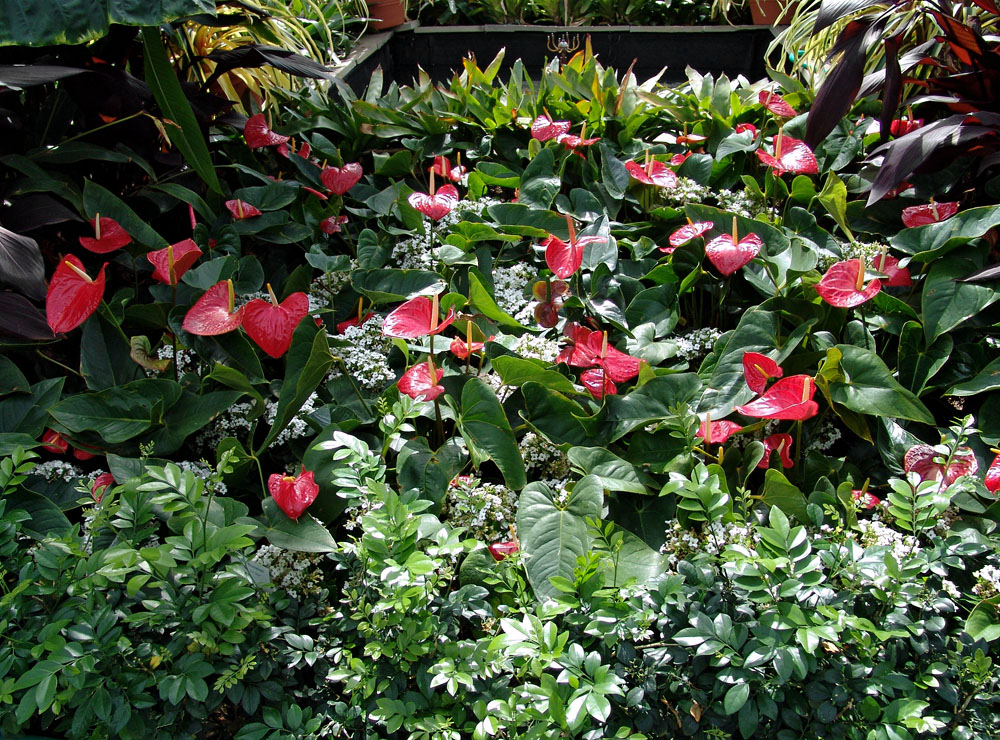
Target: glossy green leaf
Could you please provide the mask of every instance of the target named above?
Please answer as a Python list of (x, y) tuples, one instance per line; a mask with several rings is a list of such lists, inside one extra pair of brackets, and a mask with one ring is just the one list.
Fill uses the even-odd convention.
[(905, 419), (933, 425), (934, 419), (930, 412), (916, 396), (897, 382), (883, 361), (872, 351), (852, 345), (837, 345), (836, 349), (841, 353), (840, 366), (845, 378), (843, 382), (835, 381), (830, 383), (830, 392), (832, 400), (855, 412), (876, 416)]
[(552, 148), (543, 148), (529, 163), (521, 177), (518, 199), (518, 203), (533, 208), (546, 210), (550, 208), (561, 186), (561, 181), (554, 171), (555, 158)]
[(172, 380), (159, 378), (137, 380), (122, 386), (113, 387), (99, 392), (73, 395), (56, 404), (50, 411), (53, 418), (72, 432), (94, 431), (108, 443), (115, 444), (127, 441), (145, 433), (163, 422), (164, 412), (180, 399), (183, 392), (181, 386)]
[(403, 301), (417, 295), (429, 295), (443, 291), (447, 285), (437, 273), (419, 270), (382, 269), (363, 270), (352, 273), (352, 285), (354, 289), (376, 303)]
[(635, 466), (602, 447), (588, 447), (579, 446), (570, 448), (568, 455), (571, 465), (582, 471), (584, 475), (594, 475), (606, 490), (631, 492), (645, 494), (650, 492), (642, 482)]
[(525, 382), (521, 391), (525, 401), (524, 408), (520, 413), (530, 426), (557, 445), (567, 443), (573, 445), (599, 444), (599, 441), (590, 435), (583, 421), (588, 417), (582, 406), (559, 392), (548, 388), (537, 382)]
[(983, 640), (991, 642), (1000, 638), (1000, 620), (997, 615), (1000, 608), (1000, 597), (994, 597), (979, 602), (970, 613), (966, 621), (965, 630), (974, 640)]
[(131, 345), (118, 324), (109, 321), (101, 310), (93, 314), (84, 324), (82, 328), (80, 359), (80, 370), (89, 390), (100, 390), (117, 385), (123, 385), (139, 378), (142, 374), (142, 369), (131, 357)]
[(932, 342), (945, 333), (957, 327), (1000, 298), (1000, 294), (992, 286), (973, 283), (961, 283), (956, 280), (974, 272), (979, 266), (967, 258), (953, 257), (946, 260), (939, 260), (932, 265), (924, 284), (921, 307), (927, 341)]
[(779, 510), (788, 516), (793, 516), (802, 522), (808, 522), (807, 501), (801, 490), (789, 481), (781, 471), (770, 467), (765, 473), (765, 480), (763, 494), (764, 503)]
[(964, 210), (946, 220), (923, 226), (902, 230), (889, 240), (890, 246), (913, 256), (913, 262), (934, 262), (939, 257), (950, 252), (975, 238), (983, 236), (986, 232), (1000, 224), (1000, 206), (993, 205)]
[(180, 398), (166, 410), (162, 418), (162, 426), (152, 433), (146, 441), (153, 443), (153, 449), (156, 455), (169, 455), (180, 449), (187, 437), (203, 428), (228, 409), (245, 394), (241, 391), (218, 391), (205, 393), (198, 395), (186, 389)]
[(500, 470), (508, 487), (514, 490), (520, 490), (527, 483), (524, 465), (514, 434), (494, 391), (486, 382), (478, 378), (472, 378), (465, 383), (462, 391), (461, 410), (458, 421), (460, 431), (467, 443), (474, 463), (477, 467), (487, 460), (494, 462)]
[(0, 354), (0, 395), (5, 395), (11, 393), (24, 393), (29, 391), (29, 383), (23, 374), (10, 358)]
[(480, 313), (501, 325), (522, 329), (527, 328), (503, 310), (496, 302), (476, 269), (470, 269), (469, 274), (469, 301)]
[(1000, 357), (990, 363), (973, 378), (950, 388), (945, 395), (956, 396), (970, 396), (989, 391), (1000, 389)]
[(261, 533), (272, 545), (287, 550), (298, 552), (323, 553), (336, 551), (338, 546), (330, 531), (307, 511), (295, 522), (279, 509), (273, 498), (268, 497), (263, 502), (263, 514), (261, 518), (263, 529)]
[(899, 341), (897, 370), (900, 383), (918, 396), (922, 395), (928, 383), (944, 366), (951, 354), (954, 344), (952, 338), (946, 334), (939, 337), (927, 346), (922, 326), (918, 322), (909, 321), (902, 328)]
[(523, 358), (511, 355), (502, 355), (491, 359), (492, 368), (499, 374), (505, 385), (514, 386), (520, 386), (528, 382), (538, 383), (552, 390), (566, 394), (574, 394), (578, 392), (571, 381), (565, 376), (554, 370), (548, 369), (543, 361)]
[(67, 533), (71, 528), (70, 521), (60, 509), (56, 503), (39, 493), (21, 487), (6, 494), (4, 498), (7, 512), (18, 508), (29, 514), (30, 518), (21, 525), (25, 534), (38, 539), (51, 535), (55, 536)]
[(603, 444), (609, 444), (635, 429), (657, 421), (672, 418), (676, 415), (676, 407), (692, 403), (703, 387), (699, 377), (691, 372), (656, 377), (625, 395), (607, 396), (601, 409), (597, 414), (583, 422), (593, 437), (602, 440)]
[(12, 395), (0, 401), (0, 433), (20, 433), (27, 434), (36, 439), (41, 437), (44, 430), (50, 423), (49, 409), (59, 401), (65, 380), (64, 375), (53, 378), (41, 381), (30, 386), (29, 393), (20, 393)]

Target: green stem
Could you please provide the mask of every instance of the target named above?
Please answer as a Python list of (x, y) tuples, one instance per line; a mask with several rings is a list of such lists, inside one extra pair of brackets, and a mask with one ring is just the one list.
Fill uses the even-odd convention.
[(374, 416), (373, 411), (349, 372), (342, 358), (338, 356), (334, 356), (333, 359), (338, 366), (342, 373), (348, 380), (351, 385), (353, 390), (368, 414)]
[(46, 355), (39, 349), (35, 352), (41, 357), (47, 360), (82, 379), (83, 377), (82, 373)]

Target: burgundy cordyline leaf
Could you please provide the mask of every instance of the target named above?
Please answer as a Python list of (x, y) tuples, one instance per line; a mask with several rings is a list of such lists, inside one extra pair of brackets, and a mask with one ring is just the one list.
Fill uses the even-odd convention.
[(997, 454), (987, 471), (985, 477), (985, 487), (992, 493), (996, 493), (1000, 488), (1000, 454)]
[(493, 543), (488, 546), (488, 549), (495, 561), (499, 562), (502, 561), (519, 550), (519, 544), (517, 540), (508, 541)]
[(242, 326), (253, 341), (271, 357), (279, 358), (287, 352), (292, 341), (292, 335), (303, 318), (308, 314), (309, 306), (308, 296), (303, 292), (294, 292), (278, 305), (272, 294), (272, 300), (258, 299), (251, 300), (243, 308)]
[(433, 368), (434, 375), (433, 380), (431, 374), (432, 366), (429, 360), (413, 366), (407, 370), (399, 380), (397, 385), (400, 392), (416, 400), (434, 400), (444, 392), (444, 387), (438, 384), (444, 374), (444, 370), (440, 368)]
[(583, 371), (580, 375), (580, 382), (589, 393), (597, 400), (601, 400), (607, 395), (617, 395), (617, 389), (608, 372), (601, 368), (591, 368)]
[(769, 90), (761, 90), (758, 97), (759, 101), (768, 110), (775, 115), (780, 117), (789, 118), (796, 116), (797, 112), (786, 102), (782, 96)]
[(960, 202), (934, 202), (927, 204), (905, 208), (902, 212), (902, 219), (904, 226), (911, 228), (939, 222), (948, 219), (957, 213)]
[(256, 114), (247, 119), (244, 129), (244, 136), (247, 144), (251, 149), (272, 146), (277, 146), (286, 143), (291, 137), (278, 134), (271, 130), (264, 115), (262, 114)]
[(383, 322), (383, 335), (389, 337), (412, 339), (428, 335), (437, 334), (451, 324), (455, 319), (454, 309), (450, 309), (444, 319), (439, 322), (437, 314), (438, 305), (436, 300), (423, 296), (417, 296), (402, 304), (387, 315)]
[(95, 237), (79, 237), (79, 243), (86, 249), (97, 254), (107, 254), (131, 243), (132, 239), (122, 226), (112, 219), (103, 217), (99, 217), (90, 221), (95, 230)]
[(297, 521), (305, 511), (315, 500), (319, 492), (319, 486), (315, 483), (313, 471), (305, 471), (304, 465), (301, 472), (298, 476), (271, 474), (268, 481), (268, 490), (278, 506), (289, 518)]
[(735, 433), (740, 431), (744, 428), (735, 422), (727, 421), (711, 421), (707, 419), (701, 422), (695, 436), (705, 440), (706, 444), (723, 444)]
[(433, 195), (421, 192), (414, 192), (409, 195), (408, 202), (413, 208), (435, 221), (442, 218), (453, 210), (460, 200), (460, 196), (457, 190), (453, 185), (449, 184), (439, 187)]
[(668, 167), (668, 165), (658, 160), (652, 160), (645, 165), (632, 161), (626, 163), (626, 168), (632, 178), (643, 184), (669, 188), (675, 188), (678, 183), (678, 178), (675, 172)]
[(181, 327), (190, 333), (202, 336), (215, 336), (235, 330), (241, 325), (243, 309), (233, 310), (233, 295), (231, 282), (227, 280), (217, 283), (205, 292), (186, 314)]
[(374, 312), (370, 312), (360, 317), (360, 318), (356, 315), (336, 325), (337, 333), (340, 334), (344, 334), (347, 329), (354, 326), (359, 326), (363, 324), (375, 315)]
[(743, 415), (758, 418), (801, 421), (813, 417), (818, 411), (818, 405), (813, 399), (816, 388), (813, 378), (806, 375), (795, 375), (780, 380), (768, 389), (762, 396), (748, 404), (736, 407), (736, 411)]
[(546, 115), (541, 115), (536, 118), (531, 127), (532, 138), (542, 142), (554, 139), (558, 136), (568, 133), (571, 126), (570, 121), (553, 121)]
[(881, 500), (872, 494), (864, 490), (854, 489), (852, 492), (853, 499), (857, 502), (859, 506), (867, 510), (874, 508), (880, 504)]
[(105, 270), (107, 263), (103, 264), (96, 278), (91, 279), (84, 270), (82, 263), (75, 255), (69, 255), (59, 263), (50, 281), (46, 298), (46, 316), (48, 324), (54, 333), (63, 333), (71, 331), (86, 321), (99, 305), (105, 291)]
[(359, 182), (363, 174), (363, 170), (359, 162), (345, 164), (342, 168), (332, 166), (324, 168), (321, 174), (321, 180), (324, 186), (337, 195), (341, 196), (345, 194)]
[(863, 285), (865, 267), (862, 259), (858, 258), (834, 263), (816, 286), (817, 291), (826, 302), (834, 306), (842, 308), (852, 308), (864, 303), (874, 297), (881, 289), (881, 281), (875, 278), (870, 281), (867, 286)]
[(449, 345), (449, 351), (458, 358), (464, 360), (471, 354), (477, 353), (481, 351), (486, 343), (474, 341), (470, 342), (457, 336)]
[(780, 176), (785, 173), (802, 174), (818, 174), (818, 166), (814, 153), (804, 142), (780, 133), (775, 139), (775, 155), (770, 154), (760, 149), (756, 149), (756, 155), (760, 161), (774, 170), (775, 174)]
[(793, 441), (791, 435), (787, 433), (777, 433), (769, 436), (762, 441), (765, 448), (765, 452), (764, 456), (756, 467), (765, 469), (769, 468), (771, 455), (774, 451), (778, 451), (781, 464), (784, 468), (791, 468), (795, 464), (790, 455), (790, 452)]
[(872, 266), (877, 271), (888, 276), (883, 285), (891, 287), (905, 287), (912, 286), (913, 283), (909, 268), (899, 267), (899, 260), (889, 255), (878, 255), (873, 260)]
[(689, 223), (675, 230), (669, 237), (669, 244), (675, 248), (683, 245), (692, 239), (699, 237), (714, 227), (713, 222), (689, 222)]
[(565, 279), (574, 274), (581, 267), (585, 245), (593, 243), (605, 243), (607, 238), (599, 236), (583, 236), (572, 239), (567, 243), (554, 236), (550, 235), (542, 244), (545, 249), (545, 257), (547, 266), (558, 278)]
[(706, 256), (713, 265), (725, 276), (730, 276), (754, 259), (759, 254), (763, 244), (759, 236), (750, 232), (734, 244), (732, 234), (723, 234), (707, 243), (705, 250)]
[[(168, 247), (148, 253), (145, 256), (154, 267), (153, 278), (159, 282), (169, 285), (176, 285), (183, 275), (197, 260), (203, 253), (193, 239), (186, 239)], [(173, 263), (173, 270), (171, 273), (171, 256)]]
[(757, 394), (763, 393), (769, 380), (782, 377), (783, 371), (774, 360), (762, 354), (754, 352), (745, 352), (742, 361), (745, 379), (749, 388)]
[(323, 233), (330, 234), (337, 233), (342, 230), (342, 225), (348, 222), (348, 216), (344, 215), (339, 215), (337, 216), (331, 216), (322, 220), (320, 223), (320, 228)]
[(968, 448), (958, 448), (946, 472), (944, 462), (945, 454), (926, 444), (918, 444), (908, 450), (904, 456), (903, 466), (906, 473), (915, 472), (923, 481), (944, 481), (945, 485), (950, 485), (963, 475), (974, 475), (978, 469), (978, 461), (972, 450)]
[(238, 199), (233, 199), (225, 202), (225, 205), (235, 220), (243, 220), (262, 215), (261, 211), (248, 203)]

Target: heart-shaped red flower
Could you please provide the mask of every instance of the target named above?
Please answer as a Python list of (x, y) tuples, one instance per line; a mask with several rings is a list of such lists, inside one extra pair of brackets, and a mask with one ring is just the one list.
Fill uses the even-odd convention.
[(339, 233), (342, 229), (342, 225), (348, 222), (348, 215), (339, 215), (337, 216), (331, 216), (322, 220), (320, 223), (320, 230), (324, 233), (328, 234)]
[(758, 131), (756, 126), (751, 123), (738, 123), (735, 127), (735, 133), (740, 134), (746, 132), (750, 132), (753, 137), (756, 136)]
[(763, 163), (774, 170), (775, 174), (780, 176), (785, 173), (802, 174), (818, 174), (818, 165), (814, 154), (805, 142), (779, 133), (774, 140), (775, 152), (773, 156), (762, 149), (756, 149), (757, 158)]
[(813, 417), (818, 411), (818, 405), (813, 399), (816, 389), (815, 383), (812, 377), (805, 375), (795, 375), (780, 380), (772, 386), (759, 398), (748, 404), (736, 407), (736, 411), (743, 415), (758, 418), (801, 421)]
[(455, 337), (449, 346), (449, 351), (458, 358), (464, 360), (468, 358), (470, 354), (475, 354), (481, 351), (485, 347), (485, 342), (469, 341), (460, 337)]
[(247, 119), (244, 129), (244, 137), (249, 148), (258, 148), (272, 146), (277, 146), (286, 143), (291, 137), (278, 134), (271, 130), (264, 115), (262, 114), (256, 114)]
[(422, 362), (409, 368), (398, 381), (397, 387), (400, 392), (416, 400), (434, 400), (444, 392), (444, 387), (438, 384), (444, 373), (443, 368), (435, 368), (429, 358), (427, 362)]
[(608, 378), (615, 382), (625, 382), (637, 377), (642, 361), (616, 349), (608, 343), (606, 332), (591, 330), (574, 323), (569, 323), (565, 328), (565, 333), (570, 340), (570, 345), (563, 349), (555, 360), (559, 362), (565, 362), (571, 366), (585, 368), (597, 366), (603, 368)]
[[(676, 230), (669, 236), (669, 244), (675, 248), (681, 246), (689, 241), (702, 235), (713, 228), (714, 224), (711, 222), (689, 222)], [(665, 252), (665, 247), (660, 249)]]
[(749, 388), (757, 394), (763, 393), (769, 380), (783, 376), (783, 371), (774, 360), (762, 354), (754, 352), (745, 352), (742, 361), (746, 381)]
[(132, 239), (122, 226), (112, 219), (99, 216), (89, 222), (95, 231), (95, 237), (79, 237), (79, 244), (93, 253), (103, 254), (112, 252), (131, 243)]
[(567, 149), (574, 150), (581, 147), (590, 146), (600, 140), (601, 137), (585, 138), (583, 129), (580, 136), (567, 133), (555, 136), (557, 142), (563, 144)]
[(100, 503), (107, 488), (115, 484), (113, 473), (105, 472), (95, 478), (92, 483), (90, 492), (95, 503)]
[(488, 549), (495, 561), (500, 562), (519, 550), (519, 544), (517, 540), (508, 541), (493, 543), (488, 546)]
[(225, 202), (225, 206), (229, 211), (235, 220), (244, 220), (262, 215), (262, 212), (254, 206), (239, 199), (233, 199)]
[(979, 466), (978, 461), (973, 451), (967, 447), (956, 450), (946, 470), (946, 461), (947, 453), (925, 444), (919, 444), (910, 448), (904, 455), (903, 468), (907, 473), (914, 472), (924, 481), (942, 481), (946, 485), (951, 485), (960, 477), (966, 475), (974, 475), (977, 471)]
[(711, 421), (708, 419), (701, 421), (695, 436), (705, 440), (706, 444), (723, 444), (735, 433), (740, 431), (744, 428), (735, 422), (727, 421)]
[(209, 288), (188, 311), (182, 323), (182, 328), (190, 333), (202, 336), (211, 336), (223, 334), (238, 329), (242, 322), (243, 308), (234, 311), (234, 303), (235, 297), (231, 280), (224, 280)]
[(939, 222), (948, 219), (957, 213), (959, 206), (959, 202), (933, 202), (922, 205), (905, 208), (902, 212), (902, 219), (904, 226), (911, 228)]
[(436, 294), (433, 298), (418, 296), (409, 300), (395, 309), (387, 315), (383, 322), (383, 335), (389, 337), (412, 339), (424, 336), (438, 334), (453, 322), (455, 317), (454, 309), (450, 309), (443, 320), (439, 320), (438, 298)]
[(584, 248), (590, 243), (603, 243), (607, 241), (605, 237), (595, 236), (571, 237), (570, 242), (565, 242), (557, 237), (551, 235), (541, 244), (545, 249), (545, 255), (546, 263), (551, 271), (559, 278), (564, 279), (569, 277), (579, 269), (582, 263)]
[(865, 267), (863, 260), (859, 258), (838, 262), (832, 265), (821, 280), (816, 286), (816, 290), (827, 303), (840, 308), (851, 308), (866, 302), (875, 296), (881, 289), (881, 281), (877, 278), (872, 279), (867, 286), (864, 285)]
[(650, 158), (644, 165), (633, 161), (626, 162), (626, 168), (632, 178), (643, 184), (667, 188), (673, 188), (677, 186), (678, 180), (677, 174), (664, 163)]
[(987, 471), (985, 477), (985, 487), (992, 493), (996, 493), (1000, 488), (1000, 454), (997, 454)]
[(908, 268), (903, 267), (899, 267), (899, 260), (889, 255), (878, 255), (873, 260), (872, 266), (877, 271), (888, 276), (883, 285), (891, 287), (907, 287), (913, 285), (912, 277)]
[(162, 249), (147, 253), (146, 258), (154, 267), (153, 278), (162, 283), (170, 285), (176, 285), (183, 275), (197, 260), (203, 253), (193, 239), (186, 239)]
[(770, 467), (770, 459), (773, 452), (777, 451), (783, 468), (791, 468), (795, 464), (790, 455), (790, 452), (793, 441), (791, 435), (786, 433), (777, 433), (769, 436), (762, 441), (766, 452), (756, 467), (766, 469)]
[(46, 298), (46, 315), (48, 324), (54, 333), (66, 333), (83, 324), (99, 306), (105, 290), (105, 270), (107, 263), (103, 264), (96, 279), (91, 279), (84, 269), (81, 261), (75, 255), (69, 255), (59, 263), (50, 281)]
[(797, 112), (786, 102), (782, 96), (770, 90), (761, 90), (758, 96), (758, 100), (769, 111), (775, 115), (780, 117), (789, 118), (796, 116)]
[(617, 389), (608, 372), (602, 367), (586, 369), (580, 375), (580, 382), (584, 387), (592, 396), (595, 400), (601, 400), (607, 395), (617, 395)]
[(708, 242), (705, 249), (706, 256), (719, 272), (728, 277), (736, 272), (758, 256), (764, 244), (759, 236), (753, 233), (749, 233), (734, 243), (733, 234), (723, 234)]
[(914, 130), (921, 128), (924, 123), (924, 119), (914, 119), (905, 118), (901, 119), (895, 119), (890, 122), (890, 133), (894, 136), (903, 136)]
[(284, 355), (289, 349), (294, 331), (301, 321), (309, 313), (309, 297), (303, 292), (292, 293), (279, 304), (269, 283), (267, 287), (270, 294), (270, 300), (258, 299), (251, 300), (243, 308), (242, 326), (253, 341), (271, 357), (278, 358)]
[(60, 433), (50, 429), (46, 429), (41, 439), (42, 449), (55, 454), (64, 454), (68, 452), (69, 447), (69, 443)]
[(359, 162), (346, 163), (342, 168), (332, 166), (324, 168), (321, 174), (321, 180), (324, 186), (337, 195), (341, 196), (345, 194), (359, 182), (363, 174), (363, 170)]
[(268, 490), (278, 506), (288, 517), (296, 521), (315, 500), (319, 492), (319, 488), (314, 479), (314, 472), (305, 470), (303, 465), (300, 475), (296, 476), (277, 474), (272, 474), (268, 481)]
[(455, 208), (460, 200), (460, 195), (453, 185), (447, 184), (437, 189), (433, 195), (421, 192), (414, 192), (409, 195), (408, 202), (413, 208), (435, 221), (441, 219)]
[(531, 128), (532, 138), (542, 142), (554, 139), (558, 136), (568, 133), (572, 123), (568, 121), (553, 121), (546, 115), (540, 115), (532, 123)]

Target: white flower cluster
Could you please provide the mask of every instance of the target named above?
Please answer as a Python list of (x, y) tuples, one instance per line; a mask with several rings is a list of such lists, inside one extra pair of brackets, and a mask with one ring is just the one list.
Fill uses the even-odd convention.
[(887, 249), (886, 245), (880, 242), (870, 242), (857, 241), (841, 243), (840, 246), (843, 260), (862, 258), (866, 265), (870, 266), (875, 258), (881, 255)]
[(322, 587), (323, 575), (319, 565), (324, 557), (320, 554), (288, 551), (272, 545), (262, 545), (251, 560), (268, 569), (272, 583), (293, 598), (298, 599), (319, 593)]
[(533, 432), (527, 432), (518, 444), (527, 472), (535, 473), (537, 478), (561, 480), (568, 478), (570, 471), (568, 456), (561, 450), (543, 437)]
[(436, 247), (433, 247), (437, 238), (429, 231), (423, 234), (415, 234), (409, 238), (399, 241), (393, 249), (392, 256), (394, 263), (403, 269), (413, 269), (432, 270), (436, 269), (438, 260)]
[(485, 542), (492, 542), (508, 539), (515, 521), (518, 497), (515, 492), (503, 485), (483, 482), (472, 476), (460, 476), (453, 480), (445, 497), (442, 518), (446, 518), (452, 526), (465, 527), (469, 536), (477, 538)]
[(487, 372), (478, 376), (493, 389), (498, 399), (501, 403), (505, 401), (511, 396), (514, 391), (514, 387), (505, 385), (500, 375), (494, 372)]
[[(352, 377), (364, 388), (378, 394), (386, 386), (395, 380), (395, 373), (388, 365), (388, 356), (392, 345), (391, 340), (382, 335), (383, 316), (375, 315), (359, 326), (348, 326), (341, 337), (351, 343), (349, 350), (340, 354)], [(335, 365), (328, 378), (336, 377), (341, 374)]]
[(68, 482), (75, 482), (84, 477), (84, 473), (81, 468), (71, 463), (60, 460), (51, 460), (37, 464), (31, 471), (31, 474), (39, 476), (50, 482), (61, 480)]
[(982, 599), (992, 598), (1000, 595), (1000, 568), (990, 564), (973, 573), (976, 583), (973, 587), (973, 592)]
[(961, 592), (955, 583), (947, 579), (942, 579), (941, 588), (951, 599), (959, 599), (961, 596)]
[(494, 298), (501, 309), (512, 316), (516, 316), (524, 310), (531, 301), (525, 294), (526, 290), (535, 276), (533, 267), (524, 261), (510, 266), (494, 267), (493, 271), (494, 291)]
[(197, 478), (199, 478), (206, 482), (206, 492), (216, 495), (226, 495), (228, 488), (222, 481), (210, 481), (214, 471), (205, 461), (179, 461), (176, 463), (182, 471), (189, 471)]
[(901, 560), (909, 555), (914, 549), (917, 543), (916, 538), (911, 535), (907, 535), (890, 527), (881, 521), (880, 515), (876, 514), (870, 519), (860, 519), (857, 524), (859, 530), (848, 533), (848, 537), (852, 538), (865, 548), (877, 546), (890, 548), (892, 554), (897, 560)]
[(829, 450), (842, 436), (839, 428), (829, 418), (824, 418), (811, 434), (808, 443), (805, 447), (804, 452), (812, 451), (825, 452)]
[[(316, 405), (320, 399), (314, 391), (306, 400), (296, 415), (277, 436), (273, 444), (280, 445), (292, 440), (306, 436), (312, 433), (312, 429), (304, 418), (316, 410)], [(276, 417), (278, 402), (274, 401), (267, 403), (264, 417), (268, 425), (272, 425)]]
[(560, 342), (543, 335), (526, 333), (517, 339), (510, 349), (523, 358), (541, 360), (547, 363), (555, 363), (557, 357), (561, 350)]
[[(938, 535), (943, 537), (947, 535), (951, 530), (953, 523), (960, 518), (960, 513), (956, 506), (950, 506), (940, 514), (934, 526), (934, 530)], [(974, 492), (975, 488), (971, 476), (963, 476), (959, 481), (968, 481), (970, 487)]]
[[(197, 354), (192, 350), (178, 348), (175, 359), (174, 348), (172, 344), (164, 344), (157, 349), (156, 355), (158, 359), (162, 360), (166, 359), (175, 361), (177, 371), (178, 375), (183, 375), (190, 372), (199, 372), (199, 364)], [(151, 370), (145, 370), (148, 377), (156, 377), (160, 374)]]
[(764, 200), (745, 190), (741, 191), (732, 191), (722, 190), (714, 193), (718, 206), (722, 210), (750, 219), (769, 210)]
[(677, 348), (676, 356), (679, 360), (686, 361), (693, 365), (697, 364), (711, 351), (722, 332), (714, 328), (706, 327), (693, 330), (674, 338)]
[(689, 203), (702, 203), (710, 197), (711, 191), (708, 187), (704, 186), (689, 178), (683, 177), (679, 177), (676, 187), (661, 189), (661, 194), (668, 203), (679, 205), (683, 205)]
[(345, 288), (350, 285), (352, 271), (357, 268), (357, 260), (351, 259), (349, 269), (341, 271), (333, 271), (324, 273), (313, 280), (310, 286), (310, 313), (321, 308), (328, 308), (335, 297)]
[[(196, 444), (202, 449), (214, 451), (222, 440), (229, 437), (245, 440), (252, 424), (250, 417), (253, 407), (250, 403), (236, 403), (221, 414), (201, 431), (196, 438)], [(283, 444), (292, 439), (303, 437), (311, 433), (311, 429), (305, 419), (307, 415), (313, 412), (319, 399), (314, 392), (306, 401), (300, 410), (272, 443), (278, 445)], [(267, 402), (261, 423), (266, 423), (269, 427), (276, 418), (278, 402), (276, 400)]]
[(680, 522), (675, 519), (668, 521), (665, 532), (667, 538), (660, 549), (661, 553), (667, 556), (667, 562), (670, 568), (674, 569), (680, 561), (688, 558), (695, 553), (705, 553), (716, 556), (722, 554), (730, 545), (737, 545), (750, 552), (754, 552), (760, 538), (753, 527), (748, 524), (717, 521), (709, 523), (700, 531), (684, 529)]

